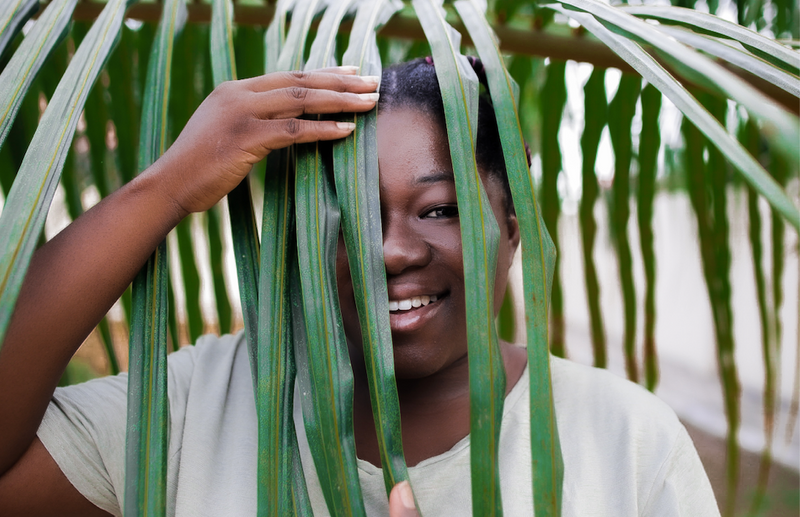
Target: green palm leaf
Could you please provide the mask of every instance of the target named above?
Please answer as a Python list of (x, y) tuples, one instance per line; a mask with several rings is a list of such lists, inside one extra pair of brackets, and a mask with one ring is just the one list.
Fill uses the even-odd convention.
[(567, 98), (566, 83), (566, 61), (551, 61), (545, 71), (545, 81), (538, 98), (541, 112), (540, 152), (542, 167), (542, 218), (550, 234), (555, 247), (555, 259), (551, 293), (548, 302), (550, 310), (551, 326), (548, 330), (551, 353), (560, 357), (566, 357), (564, 308), (563, 295), (559, 272), (560, 264), (558, 256), (559, 245), (558, 223), (560, 212), (560, 200), (558, 190), (558, 178), (563, 166), (558, 135)]
[(607, 361), (606, 340), (600, 302), (600, 291), (596, 266), (594, 262), (593, 253), (597, 228), (594, 212), (599, 190), (595, 168), (600, 140), (607, 118), (607, 103), (605, 85), (605, 69), (595, 68), (584, 87), (584, 130), (580, 139), (582, 155), (582, 193), (579, 212), (580, 212), (584, 273), (591, 330), (594, 360), (594, 367), (605, 368)]
[(642, 127), (639, 151), (639, 180), (637, 209), (640, 246), (645, 274), (644, 333), (644, 358), (645, 384), (649, 390), (654, 391), (657, 384), (659, 376), (655, 338), (655, 319), (656, 259), (654, 247), (652, 224), (653, 204), (656, 186), (657, 162), (660, 145), (659, 116), (661, 109), (661, 94), (653, 85), (649, 84), (642, 91), (641, 97), (642, 115)]
[[(228, 200), (240, 290), (257, 405), (259, 446), (257, 487), (258, 501), (258, 515), (286, 515), (292, 512), (293, 506), (308, 507), (304, 486), (293, 501), (293, 486), (298, 487), (298, 473), (293, 464), (298, 454), (292, 411), (294, 380), (286, 280), (287, 227), (291, 222), (284, 210), (274, 210), (278, 203), (270, 200), (280, 191), (272, 187), (271, 177), (266, 183), (262, 241), (266, 246), (259, 248), (248, 180), (243, 180), (229, 196)], [(235, 78), (233, 47), (232, 6), (229, 0), (214, 0), (211, 31), (212, 65), (216, 85)], [(259, 274), (259, 254), (266, 273)], [(300, 470), (300, 484), (305, 483)]]
[[(129, 516), (138, 515), (166, 515), (167, 444), (169, 427), (169, 405), (167, 397), (167, 356), (168, 274), (166, 240), (156, 250), (133, 282), (133, 308), (130, 337), (126, 450), (126, 482), (124, 502), (124, 513)], [(149, 62), (143, 107), (138, 164), (143, 171), (161, 156), (166, 149), (169, 91), (174, 42), (186, 19), (186, 9), (183, 0), (166, 1)]]
[[(292, 170), (294, 163), (293, 149), (280, 149), (269, 154), (266, 161), (262, 230), (262, 269), (266, 272), (276, 272), (273, 278), (261, 278), (259, 297), (262, 301), (259, 318), (259, 347), (264, 350), (267, 342), (277, 336), (281, 337), (281, 356), (263, 354), (259, 364), (260, 378), (273, 368), (282, 367), (283, 387), (269, 387), (270, 398), (260, 404), (281, 404), (280, 415), (282, 426), (280, 431), (273, 429), (270, 439), (274, 440), (277, 432), (281, 433), (279, 444), (283, 452), (277, 474), (281, 485), (278, 489), (278, 515), (287, 515), (287, 505), (292, 504), (291, 514), (311, 516), (312, 512), (302, 467), (293, 416), (296, 371), (295, 356), (303, 346), (296, 343), (301, 340), (305, 343), (305, 330), (301, 317), (293, 313), (293, 297), (299, 297), (301, 292), (299, 274), (297, 267), (296, 238), (294, 227), (294, 191)], [(265, 35), (265, 68), (268, 73), (279, 70), (278, 63), (284, 44), (287, 12), (295, 0), (279, 0), (274, 17)], [(303, 33), (299, 49), (303, 48), (307, 36)], [(286, 484), (291, 475), (291, 495)], [(263, 502), (269, 504), (264, 498), (259, 500), (260, 509)], [(267, 301), (274, 304), (270, 310), (266, 305)], [(268, 245), (273, 252), (269, 254), (266, 249)], [(278, 400), (278, 388), (282, 392)]]
[(800, 79), (794, 74), (786, 71), (761, 58), (736, 48), (715, 38), (706, 36), (681, 28), (663, 26), (659, 29), (679, 41), (735, 65), (771, 83), (796, 97), (800, 97)]
[[(649, 45), (687, 78), (710, 91), (720, 94), (741, 104), (755, 117), (761, 122), (764, 135), (775, 149), (791, 159), (794, 166), (800, 166), (800, 159), (796, 152), (797, 143), (800, 139), (800, 125), (797, 117), (789, 113), (755, 88), (712, 60), (666, 36), (654, 26), (636, 18), (624, 11), (595, 0), (559, 0), (561, 5), (589, 13), (609, 30), (623, 36), (626, 45), (635, 44), (633, 40), (638, 40)], [(575, 17), (568, 11), (567, 16)], [(610, 47), (614, 48), (609, 42), (605, 41)], [(631, 62), (631, 66), (637, 67)]]
[(800, 230), (800, 214), (787, 195), (754, 158), (748, 154), (738, 141), (729, 135), (725, 128), (704, 109), (693, 96), (636, 43), (609, 30), (591, 15), (554, 6), (558, 10), (577, 21), (622, 57), (650, 83), (656, 87), (680, 109), (684, 115), (691, 120), (741, 173), (751, 186), (766, 198), (768, 202), (790, 222), (796, 229)]
[(51, 52), (65, 36), (69, 22), (77, 0), (63, 0), (51, 2), (45, 10), (26, 37), (0, 75), (0, 146), (2, 146), (21, 103), (26, 93), (30, 87), (37, 73)]
[[(756, 492), (751, 507), (750, 513), (756, 515), (760, 512), (760, 508), (764, 501), (772, 458), (772, 450), (775, 425), (776, 391), (777, 343), (772, 337), (770, 314), (766, 286), (766, 277), (763, 265), (762, 220), (758, 205), (758, 194), (752, 188), (748, 188), (748, 208), (749, 234), (753, 264), (753, 269), (756, 288), (756, 299), (758, 308), (764, 369), (763, 410), (765, 444), (761, 454)], [(739, 139), (751, 154), (758, 154), (760, 141), (756, 124), (748, 120), (740, 124)]]
[(634, 382), (639, 382), (638, 366), (636, 356), (635, 338), (637, 322), (637, 308), (632, 259), (627, 229), (630, 212), (629, 202), (630, 186), (630, 171), (632, 156), (632, 139), (631, 128), (636, 106), (641, 89), (641, 78), (634, 75), (627, 74), (622, 76), (617, 92), (609, 105), (608, 124), (615, 160), (614, 168), (613, 201), (610, 220), (613, 228), (624, 307), (624, 330), (623, 341), (626, 372), (629, 379)]
[[(318, 0), (297, 0), (293, 10), (292, 23), (284, 45), (281, 49), (275, 70), (299, 70), (303, 68), (303, 55), (305, 47), (305, 43), (314, 18), (325, 6)], [(271, 52), (270, 48), (266, 48), (267, 53)], [(272, 71), (268, 65), (267, 72)], [(278, 35), (282, 32), (278, 30)], [(267, 60), (271, 59), (268, 55)], [(268, 33), (268, 37), (272, 36)]]
[[(734, 516), (739, 464), (738, 430), (740, 423), (740, 389), (734, 355), (733, 315), (731, 305), (730, 270), (731, 256), (728, 241), (728, 226), (725, 185), (726, 165), (722, 156), (688, 119), (684, 119), (682, 129), (686, 143), (685, 157), (690, 185), (689, 194), (697, 219), (702, 265), (711, 306), (717, 345), (717, 358), (723, 389), (724, 406), (728, 424), (728, 433), (726, 442), (727, 484), (724, 516)], [(703, 103), (718, 120), (725, 117), (725, 101), (704, 93)]]
[(117, 137), (117, 148), (118, 172), (122, 183), (126, 183), (132, 179), (137, 171), (137, 151), (138, 147), (140, 104), (138, 97), (137, 83), (134, 77), (134, 67), (132, 62), (131, 55), (136, 55), (136, 40), (141, 37), (145, 29), (135, 32), (127, 27), (123, 27), (119, 44), (117, 50), (107, 66), (110, 81), (109, 92), (111, 96), (110, 111)]
[(665, 23), (673, 23), (714, 36), (729, 38), (740, 43), (746, 48), (763, 59), (795, 75), (800, 74), (800, 54), (775, 41), (759, 33), (742, 26), (704, 12), (678, 7), (652, 6), (621, 6), (620, 8), (631, 15), (658, 20)]
[[(403, 454), (399, 404), (394, 373), (392, 338), (389, 323), (388, 294), (385, 271), (379, 189), (377, 142), (377, 109), (365, 114), (354, 115), (350, 118), (356, 125), (355, 131), (345, 139), (334, 144), (334, 175), (342, 218), (342, 229), (347, 250), (356, 301), (362, 332), (362, 346), (387, 496), (396, 483), (409, 479)], [(396, 2), (377, 1), (372, 3), (363, 2), (360, 6), (350, 34), (349, 45), (341, 63), (358, 67), (362, 75), (381, 75), (380, 59), (374, 32), (387, 21), (401, 5)]]
[(273, 18), (265, 34), (265, 53), (264, 51), (265, 64), (264, 71), (271, 72), (278, 70), (278, 64), (280, 56), (286, 37), (286, 32), (285, 27), (289, 9), (296, 0), (278, 0)]
[(430, 45), (444, 104), (448, 138), (455, 177), (464, 265), (466, 313), (469, 362), (470, 404), (470, 440), (473, 513), (477, 515), (501, 515), (502, 509), (498, 469), (498, 447), (506, 381), (494, 323), (494, 281), (498, 249), (499, 229), (482, 184), (475, 157), (478, 102), (478, 80), (466, 58), (459, 53), (460, 35), (446, 22), (441, 0), (414, 0), (413, 5)]
[(2, 55), (5, 49), (14, 38), (27, 20), (39, 9), (38, 0), (7, 0), (4, 6), (0, 7), (0, 55)]
[(555, 250), (539, 213), (532, 178), (528, 167), (516, 103), (519, 96), (517, 85), (505, 69), (502, 56), (489, 26), (474, 0), (459, 0), (455, 5), (486, 68), (487, 78), (496, 116), (515, 207), (522, 237), (524, 284), (530, 385), (531, 431), (534, 505), (537, 515), (560, 516), (563, 468), (550, 381), (548, 342), (548, 313), (549, 287), (552, 283)]
[(127, 0), (112, 0), (106, 6), (74, 56), (51, 100), (29, 147), (14, 183), (8, 194), (0, 221), (0, 311), (0, 341), (2, 341), (24, 277), (41, 231), (63, 167), (81, 111), (91, 88), (116, 41), (128, 2)]
[[(352, 417), (353, 377), (338, 302), (335, 267), (339, 228), (339, 209), (332, 183), (332, 173), (322, 158), (317, 143), (297, 146), (295, 189), (298, 251), (308, 352), (307, 368), (299, 368), (298, 373), (301, 378), (311, 377), (304, 382), (314, 387), (310, 392), (303, 391), (303, 409), (306, 432), (320, 482), (329, 510), (332, 514), (365, 515), (357, 469)], [(348, 0), (327, 7), (319, 26), (305, 69), (311, 70), (327, 66), (332, 60), (338, 27), (350, 4)]]

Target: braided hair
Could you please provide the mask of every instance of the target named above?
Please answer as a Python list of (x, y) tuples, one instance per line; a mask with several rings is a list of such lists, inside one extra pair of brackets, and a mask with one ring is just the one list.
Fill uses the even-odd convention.
[[(431, 57), (426, 57), (391, 66), (383, 70), (380, 89), (379, 112), (400, 109), (413, 109), (432, 117), (435, 122), (446, 132), (445, 112), (435, 69)], [(482, 86), (479, 101), (476, 158), (478, 166), (490, 176), (500, 181), (503, 188), (506, 211), (509, 216), (514, 214), (514, 210), (503, 153), (493, 106), (488, 93), (488, 88), (484, 66), (478, 58), (469, 56), (468, 60), (475, 71)]]

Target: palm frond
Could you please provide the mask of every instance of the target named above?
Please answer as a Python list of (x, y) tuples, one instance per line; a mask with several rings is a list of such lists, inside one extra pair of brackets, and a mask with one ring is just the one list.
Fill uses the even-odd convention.
[[(169, 313), (167, 251), (165, 241), (160, 244), (136, 277), (133, 284), (133, 309), (130, 332), (126, 453), (126, 480), (124, 504), (126, 514), (166, 515), (166, 490), (169, 407), (167, 396), (167, 322)], [(174, 41), (186, 19), (184, 0), (173, 0), (164, 4), (163, 18), (159, 26), (149, 62), (142, 117), (138, 166), (144, 169), (157, 160), (166, 149), (169, 93)]]
[[(377, 132), (377, 114), (374, 110), (367, 114), (354, 115), (351, 120), (356, 124), (355, 132), (342, 141), (334, 144), (334, 177), (342, 220), (342, 229), (348, 256), (356, 303), (362, 330), (362, 346), (387, 495), (398, 482), (409, 479), (403, 454), (399, 403), (395, 379), (392, 340), (389, 324), (388, 293), (383, 255), (383, 245), (378, 173)], [(374, 33), (401, 7), (397, 1), (377, 1), (373, 3), (364, 2), (360, 5), (353, 26), (348, 47), (343, 57), (342, 65), (357, 66), (362, 75), (381, 75), (381, 65)]]
[(473, 513), (481, 515), (498, 515), (502, 513), (498, 458), (498, 449), (506, 383), (505, 374), (494, 323), (494, 282), (500, 231), (482, 184), (475, 157), (475, 144), (477, 136), (478, 79), (465, 57), (460, 54), (460, 35), (447, 23), (441, 1), (432, 0), (414, 0), (413, 5), (430, 45), (444, 105), (448, 140), (455, 178), (464, 265), (467, 335), (470, 391), (470, 440)]

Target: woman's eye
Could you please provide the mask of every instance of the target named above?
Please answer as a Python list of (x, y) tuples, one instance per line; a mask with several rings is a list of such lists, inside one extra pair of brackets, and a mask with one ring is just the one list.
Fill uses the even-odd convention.
[(458, 217), (458, 210), (457, 206), (453, 205), (448, 205), (444, 206), (437, 207), (431, 210), (424, 215), (423, 218), (433, 219), (448, 218)]

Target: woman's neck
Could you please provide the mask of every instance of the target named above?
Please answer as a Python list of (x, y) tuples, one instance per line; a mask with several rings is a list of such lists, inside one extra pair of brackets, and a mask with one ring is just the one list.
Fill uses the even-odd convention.
[[(401, 413), (403, 445), (407, 464), (413, 466), (426, 459), (444, 453), (469, 434), (469, 374), (467, 357), (464, 357), (433, 375), (418, 379), (398, 379), (397, 384)], [(381, 465), (365, 370), (362, 363), (354, 362), (354, 415), (355, 437), (358, 457), (377, 466)], [(527, 359), (526, 350), (506, 343), (500, 343), (506, 374), (506, 395), (516, 384), (522, 375)]]

